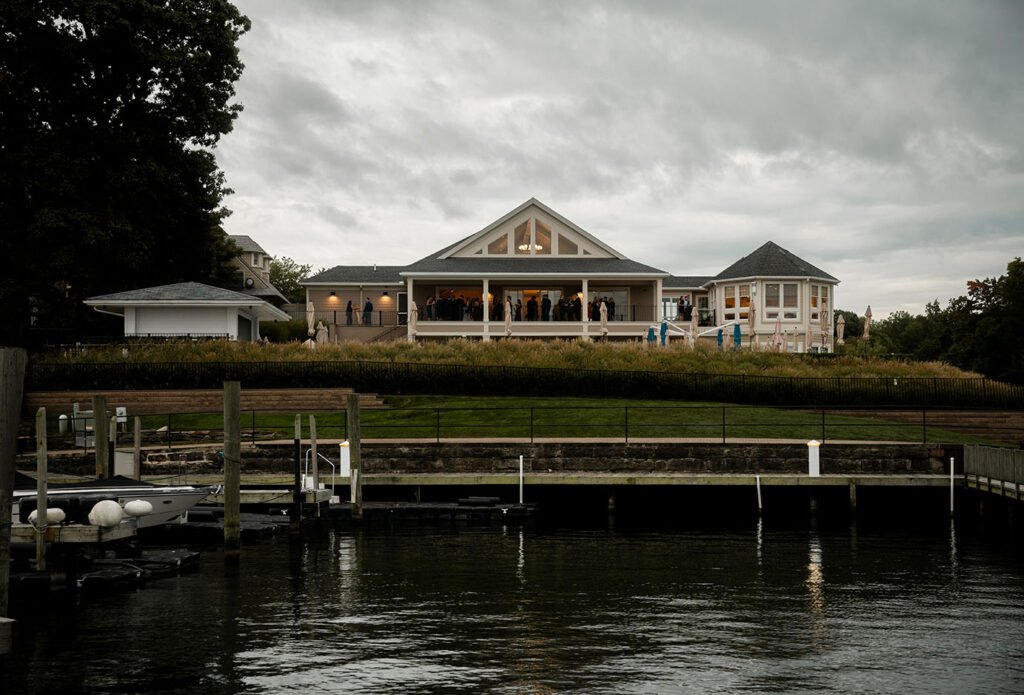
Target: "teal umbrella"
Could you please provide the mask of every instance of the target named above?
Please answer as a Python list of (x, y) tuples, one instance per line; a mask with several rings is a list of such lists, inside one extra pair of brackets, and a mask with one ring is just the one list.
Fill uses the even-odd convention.
[(736, 348), (741, 348), (741, 329), (739, 323), (735, 323), (734, 326), (733, 337)]
[(723, 329), (719, 328), (717, 332), (717, 344), (720, 351), (723, 347), (724, 337), (723, 333)]

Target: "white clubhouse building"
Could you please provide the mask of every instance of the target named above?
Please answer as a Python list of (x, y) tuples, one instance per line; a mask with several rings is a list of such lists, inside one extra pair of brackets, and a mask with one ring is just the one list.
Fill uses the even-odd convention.
[[(715, 276), (680, 276), (631, 260), (539, 201), (532, 198), (479, 231), (407, 266), (337, 266), (302, 281), (319, 319), (330, 325), (332, 340), (443, 339), (462, 337), (489, 340), (503, 338), (566, 338), (636, 340), (646, 336), (650, 327), (666, 320), (707, 340), (717, 340), (717, 327), (724, 327), (730, 342), (737, 323), (744, 341), (767, 345), (779, 331), (789, 351), (831, 351), (832, 311), (837, 279), (770, 241)], [(604, 324), (588, 303), (603, 300), (610, 311)], [(683, 321), (678, 308), (683, 298), (693, 309), (689, 321)], [(506, 299), (514, 306), (511, 327), (503, 316)], [(409, 320), (413, 301), (417, 310), (415, 320)]]

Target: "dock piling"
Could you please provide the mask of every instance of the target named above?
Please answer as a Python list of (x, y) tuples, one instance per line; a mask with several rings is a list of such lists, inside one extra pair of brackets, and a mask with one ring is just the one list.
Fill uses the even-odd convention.
[[(20, 420), (27, 355), (22, 348), (0, 348), (0, 523), (0, 590), (0, 630), (10, 630), (10, 624), (5, 620), (8, 615), (11, 529), (12, 503), (16, 452), (17, 432)], [(4, 634), (0, 633), (1, 643)]]
[(757, 501), (759, 516), (763, 510), (762, 499), (761, 486), (760, 475), (756, 475), (755, 477), (756, 485), (757, 497)]
[(301, 534), (302, 505), (303, 501), (301, 478), (301, 434), (302, 427), (301, 414), (296, 414), (294, 421), (294, 450), (293, 473), (293, 503), (290, 518), (290, 534), (294, 537)]
[(225, 483), (224, 500), (224, 528), (225, 560), (226, 564), (238, 564), (240, 559), (240, 402), (240, 381), (227, 381), (223, 383), (224, 467)]
[[(108, 446), (106, 410), (106, 397), (102, 395), (92, 395), (92, 412), (95, 467), (96, 477), (101, 478), (105, 477), (108, 463)], [(86, 442), (89, 433), (86, 429)]]
[[(314, 414), (309, 414), (309, 421), (310, 444), (312, 488), (315, 491), (320, 489), (318, 469), (319, 469), (318, 459), (317, 432), (316, 419)], [(315, 502), (315, 513), (318, 518), (320, 515), (320, 505)]]
[(350, 496), (352, 508), (352, 520), (361, 520), (363, 516), (361, 468), (361, 438), (359, 404), (359, 394), (350, 392), (347, 396), (347, 404), (346, 411), (349, 442), (351, 475), (350, 482), (351, 491)]
[(36, 419), (37, 464), (36, 559), (36, 569), (41, 572), (46, 570), (46, 545), (45, 532), (48, 520), (47, 485), (47, 464), (48, 460), (46, 411), (45, 407), (41, 407), (37, 410)]
[(955, 482), (954, 478), (955, 464), (955, 458), (950, 456), (950, 491), (949, 508), (950, 518), (954, 517), (954, 498)]
[(133, 478), (140, 480), (142, 472), (141, 459), (141, 447), (142, 437), (141, 418), (135, 415), (134, 420), (133, 460)]

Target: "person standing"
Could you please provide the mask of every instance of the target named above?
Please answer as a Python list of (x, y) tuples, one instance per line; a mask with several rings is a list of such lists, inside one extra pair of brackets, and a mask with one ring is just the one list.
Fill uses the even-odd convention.
[(541, 305), (541, 321), (549, 321), (552, 304), (547, 294), (546, 293), (543, 297)]
[(345, 312), (346, 314), (346, 324), (350, 327), (353, 323), (353, 307), (350, 299), (347, 304)]
[(685, 309), (685, 297), (681, 296), (678, 301), (677, 306), (677, 319), (681, 320), (684, 319)]
[(363, 318), (362, 322), (364, 326), (371, 325), (372, 317), (373, 305), (368, 297), (363, 308)]
[(526, 306), (527, 321), (536, 321), (538, 317), (538, 304), (535, 297), (531, 296), (528, 300)]
[(615, 303), (614, 298), (609, 298), (606, 303), (608, 308), (608, 317), (609, 321), (615, 320)]

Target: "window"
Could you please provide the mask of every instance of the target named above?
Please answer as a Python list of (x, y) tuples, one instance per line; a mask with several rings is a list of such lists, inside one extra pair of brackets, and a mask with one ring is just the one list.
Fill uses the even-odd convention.
[(538, 255), (551, 255), (551, 250), (552, 234), (551, 229), (539, 220), (535, 220), (535, 253)]
[(531, 253), (531, 244), (530, 223), (528, 219), (514, 229), (514, 247), (516, 255), (526, 255)]
[(738, 289), (740, 313), (739, 318), (742, 319), (748, 319), (748, 312), (750, 304), (750, 285), (740, 285)]
[(792, 320), (798, 319), (798, 283), (765, 283), (765, 319), (777, 319), (779, 309), (783, 309), (782, 318)]
[(559, 247), (558, 252), (559, 255), (579, 255), (579, 248), (577, 244), (564, 235), (560, 234), (558, 238)]
[(487, 253), (490, 255), (507, 255), (508, 251), (508, 235), (504, 234), (500, 238), (496, 239), (489, 244), (487, 248)]
[(724, 304), (725, 312), (723, 316), (724, 320), (731, 320), (735, 319), (736, 296), (735, 298), (736, 286), (726, 286), (723, 288)]
[(810, 319), (814, 321), (819, 319), (819, 285), (810, 285)]

